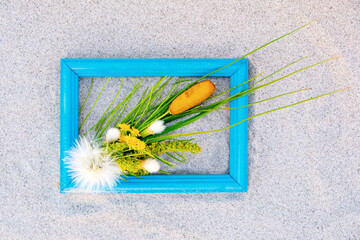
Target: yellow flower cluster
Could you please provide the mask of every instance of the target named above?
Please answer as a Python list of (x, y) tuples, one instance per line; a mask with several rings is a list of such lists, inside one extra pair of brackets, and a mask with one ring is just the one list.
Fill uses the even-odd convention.
[(135, 150), (145, 150), (147, 145), (146, 144), (146, 143), (135, 137), (130, 135), (121, 135), (119, 139), (120, 141), (126, 143), (130, 149)]
[(132, 127), (130, 132), (133, 136), (137, 137), (141, 135), (140, 134), (139, 130), (135, 129), (137, 128)]
[(131, 127), (129, 126), (131, 125), (125, 124), (118, 124), (118, 126), (122, 131), (126, 133), (126, 132), (130, 132), (130, 134), (136, 137), (140, 136), (140, 134), (139, 130), (135, 129), (137, 128)]
[(126, 124), (118, 124), (118, 126), (122, 131), (126, 132), (131, 130), (131, 129), (130, 125)]

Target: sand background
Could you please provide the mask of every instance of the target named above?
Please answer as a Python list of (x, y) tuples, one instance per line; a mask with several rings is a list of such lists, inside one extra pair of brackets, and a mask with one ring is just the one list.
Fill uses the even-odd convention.
[[(79, 1), (0, 1), (0, 239), (360, 239), (360, 115), (359, 106), (360, 46), (360, 1), (201, 1)], [(317, 23), (250, 56), (250, 76), (264, 71), (268, 73), (306, 55), (312, 56), (296, 66), (301, 67), (335, 56), (342, 58), (301, 73), (257, 93), (250, 98), (252, 102), (287, 91), (311, 87), (310, 91), (250, 108), (249, 113), (253, 114), (331, 90), (351, 86), (351, 90), (249, 121), (249, 193), (87, 195), (59, 194), (60, 58), (236, 58), (270, 40), (315, 18), (321, 18)], [(215, 154), (204, 166), (192, 165), (199, 171), (208, 172), (217, 167), (216, 160), (222, 160), (218, 172), (227, 171), (226, 161)], [(218, 145), (215, 134), (197, 138), (201, 142)], [(211, 121), (220, 122), (224, 115)], [(295, 67), (283, 73), (294, 71)]]

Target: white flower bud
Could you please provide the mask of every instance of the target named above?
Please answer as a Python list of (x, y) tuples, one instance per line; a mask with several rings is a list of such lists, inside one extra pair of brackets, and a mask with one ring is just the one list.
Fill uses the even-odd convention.
[(157, 120), (151, 124), (148, 128), (148, 132), (151, 134), (158, 134), (163, 132), (166, 128), (165, 124), (164, 126), (164, 121), (162, 120)]
[(148, 159), (143, 160), (142, 164), (142, 168), (146, 170), (150, 173), (155, 173), (159, 171), (160, 169), (160, 165), (158, 161), (152, 158), (148, 158)]
[(118, 140), (120, 136), (120, 130), (116, 128), (111, 128), (109, 129), (108, 129), (105, 136), (106, 142), (112, 142)]

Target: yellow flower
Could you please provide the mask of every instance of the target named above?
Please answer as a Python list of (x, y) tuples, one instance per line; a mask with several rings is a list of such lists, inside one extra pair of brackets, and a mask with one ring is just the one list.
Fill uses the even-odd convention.
[(137, 128), (132, 127), (130, 132), (132, 132), (130, 133), (136, 137), (140, 136), (140, 134), (139, 130), (135, 129)]
[(127, 135), (122, 135), (119, 140), (122, 142), (126, 143), (130, 149), (137, 150), (145, 150), (146, 146), (145, 142), (144, 142), (137, 138), (133, 136)]
[(132, 135), (136, 137), (140, 136), (140, 134), (139, 130), (133, 127), (132, 127), (128, 124), (118, 124), (118, 126), (122, 131), (126, 133), (126, 132), (130, 132), (131, 134)]
[(126, 124), (118, 124), (118, 127), (122, 130), (126, 132), (129, 131), (131, 131), (130, 125)]

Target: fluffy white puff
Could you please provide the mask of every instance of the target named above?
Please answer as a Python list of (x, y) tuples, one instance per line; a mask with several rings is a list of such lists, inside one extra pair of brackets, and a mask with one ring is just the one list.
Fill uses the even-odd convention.
[(120, 130), (116, 128), (111, 128), (109, 129), (108, 129), (105, 136), (106, 142), (112, 142), (118, 140), (120, 136)]
[(102, 190), (107, 187), (111, 188), (115, 186), (118, 180), (121, 173), (121, 169), (120, 168), (113, 158), (106, 154), (100, 149), (98, 144), (91, 142), (85, 138), (80, 138), (72, 148), (68, 152), (68, 156), (64, 159), (65, 163), (69, 169), (69, 173), (74, 182), (76, 186), (82, 189), (89, 190)]
[(151, 134), (158, 134), (163, 132), (166, 128), (165, 124), (164, 126), (164, 121), (162, 120), (157, 120), (153, 122), (148, 128), (148, 132)]
[(159, 171), (160, 169), (160, 165), (158, 161), (152, 158), (150, 158), (143, 160), (142, 167), (142, 168), (146, 170), (150, 173), (155, 173)]

